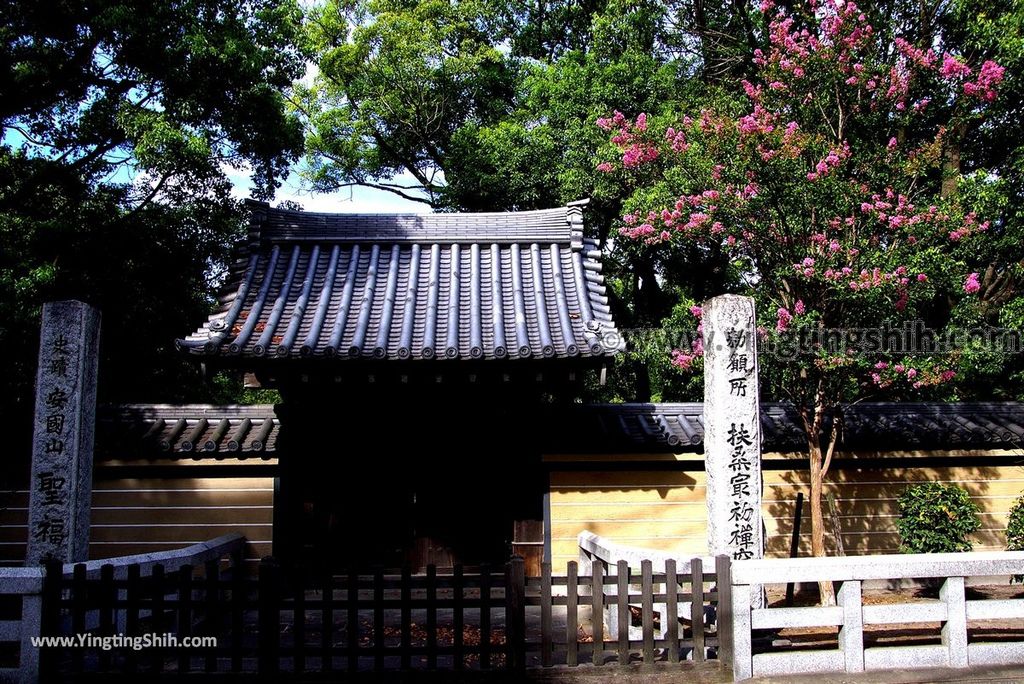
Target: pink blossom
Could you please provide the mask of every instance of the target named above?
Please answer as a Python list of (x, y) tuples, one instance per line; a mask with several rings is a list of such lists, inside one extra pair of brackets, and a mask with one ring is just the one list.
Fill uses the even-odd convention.
[(794, 312), (798, 315), (803, 315), (805, 312), (805, 306), (802, 300), (797, 300), (794, 307)]
[(906, 375), (908, 379), (912, 379), (911, 380), (917, 376), (918, 372), (915, 368), (911, 368), (906, 371)]
[(597, 165), (597, 170), (604, 173), (608, 173), (613, 172), (614, 168), (612, 164), (608, 162), (603, 162)]
[(671, 363), (682, 370), (689, 370), (691, 367), (696, 356), (695, 354), (684, 352), (680, 350), (673, 350), (672, 354)]
[(792, 316), (787, 309), (780, 307), (777, 311), (777, 323), (776, 328), (777, 332), (785, 332), (792, 320)]
[(888, 142), (887, 148), (890, 150), (894, 149), (897, 146), (898, 142), (896, 138), (892, 136)]
[(920, 282), (926, 282), (928, 279), (927, 275), (923, 273), (919, 273), (917, 276), (917, 281)]
[(980, 274), (971, 272), (968, 276), (963, 286), (964, 291), (969, 294), (974, 294), (980, 291), (981, 287), (978, 279)]
[(943, 57), (943, 61), (940, 72), (943, 77), (949, 79), (963, 76), (967, 76), (971, 74), (971, 70), (967, 65), (949, 53), (945, 53)]
[(875, 364), (875, 369), (879, 370), (883, 370), (887, 369), (889, 365), (888, 362), (884, 361), (880, 361)]
[(703, 314), (703, 310), (701, 306), (697, 305), (692, 305), (689, 310), (692, 315), (697, 318), (701, 318)]

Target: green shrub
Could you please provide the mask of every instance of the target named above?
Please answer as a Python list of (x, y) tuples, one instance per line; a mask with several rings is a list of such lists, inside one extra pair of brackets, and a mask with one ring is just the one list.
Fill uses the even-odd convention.
[[(1024, 493), (1016, 501), (1010, 509), (1007, 530), (1007, 550), (1012, 551), (1024, 551)], [(1024, 575), (1017, 575), (1012, 577), (1012, 580), (1018, 582), (1024, 582)]]
[(967, 491), (958, 486), (935, 483), (924, 483), (907, 488), (898, 500), (900, 515), (897, 525), (901, 540), (900, 551), (904, 553), (970, 552), (972, 545), (967, 537), (980, 527), (977, 505), (971, 500)]

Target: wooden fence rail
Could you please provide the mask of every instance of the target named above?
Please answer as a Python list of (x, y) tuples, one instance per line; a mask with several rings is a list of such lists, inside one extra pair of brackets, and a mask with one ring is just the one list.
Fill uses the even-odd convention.
[(212, 560), (200, 565), (181, 565), (169, 573), (158, 563), (143, 577), (137, 567), (118, 574), (105, 565), (97, 576), (78, 565), (70, 578), (54, 572), (43, 585), (44, 630), (47, 635), (89, 634), (88, 647), (48, 648), (44, 653), (52, 672), (254, 672), (258, 673), (409, 670), (521, 670), (538, 667), (666, 662), (700, 661), (718, 649), (717, 634), (707, 632), (705, 618), (719, 603), (714, 572), (705, 572), (696, 558), (689, 573), (677, 573), (673, 562), (656, 574), (647, 560), (638, 571), (623, 561), (609, 574), (597, 563), (592, 576), (580, 575), (578, 565), (570, 562), (565, 576), (554, 576), (550, 564), (543, 564), (541, 577), (525, 577), (523, 559), (515, 557), (503, 567), (453, 568), (441, 573), (431, 565), (425, 574), (376, 568), (314, 578), (293, 577), (270, 558), (262, 561), (257, 578), (247, 577), (239, 565)]

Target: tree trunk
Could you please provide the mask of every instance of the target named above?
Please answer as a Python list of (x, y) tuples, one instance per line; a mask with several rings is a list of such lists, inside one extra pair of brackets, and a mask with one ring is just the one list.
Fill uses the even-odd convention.
[[(824, 455), (821, 445), (821, 432), (825, 411), (820, 388), (815, 396), (814, 406), (808, 411), (801, 411), (808, 444), (810, 492), (809, 503), (811, 522), (811, 549), (813, 557), (822, 557), (827, 556), (824, 541), (823, 490), (825, 472), (824, 463)], [(819, 582), (820, 603), (824, 606), (836, 606), (835, 593), (831, 582)]]
[[(826, 557), (826, 550), (824, 542), (823, 489), (822, 450), (818, 441), (813, 435), (809, 435), (810, 487), (809, 503), (811, 518), (811, 548), (813, 557)], [(836, 602), (833, 587), (830, 581), (819, 582), (820, 601), (822, 606), (834, 606)]]
[(940, 192), (942, 198), (948, 197), (955, 192), (961, 173), (961, 145), (966, 132), (966, 126), (962, 123), (956, 125), (948, 132), (943, 151), (943, 177)]

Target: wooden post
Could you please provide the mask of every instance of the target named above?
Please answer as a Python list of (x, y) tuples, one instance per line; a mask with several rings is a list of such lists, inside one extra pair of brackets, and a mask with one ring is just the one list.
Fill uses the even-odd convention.
[(179, 639), (178, 652), (178, 673), (187, 673), (191, 668), (190, 650), (182, 646), (180, 641), (183, 637), (191, 635), (192, 615), (192, 591), (193, 567), (189, 564), (180, 566), (178, 572), (177, 623), (177, 634)]
[(409, 670), (411, 663), (411, 601), (412, 579), (410, 566), (406, 565), (401, 570), (401, 621), (400, 630), (401, 670)]
[(465, 665), (464, 656), (464, 570), (462, 564), (456, 564), (453, 571), (453, 602), (452, 606), (453, 616), (453, 649), (454, 669), (463, 670)]
[(551, 667), (553, 663), (552, 606), (552, 588), (551, 563), (545, 561), (541, 566), (541, 663), (543, 667)]
[(384, 640), (385, 636), (384, 611), (384, 585), (383, 568), (379, 566), (374, 568), (373, 581), (373, 635), (374, 657), (374, 668), (377, 672), (384, 670)]
[[(86, 632), (87, 591), (86, 568), (83, 563), (74, 565), (72, 583), (72, 630), (74, 634), (81, 634)], [(77, 672), (82, 671), (84, 662), (84, 650), (76, 647), (72, 652), (72, 669)]]
[[(60, 631), (61, 607), (63, 576), (63, 566), (61, 562), (55, 559), (50, 559), (45, 562), (45, 574), (43, 581), (41, 596), (40, 636), (57, 636)], [(55, 666), (62, 653), (56, 649), (34, 649), (38, 655), (39, 681), (43, 682), (50, 681), (55, 670)], [(25, 659), (26, 655), (21, 655), (19, 660)]]
[(244, 614), (248, 600), (247, 584), (243, 572), (240, 558), (232, 565), (231, 586), (231, 671), (237, 673), (242, 671), (243, 660)]
[[(293, 607), (293, 668), (295, 672), (305, 672), (306, 642), (306, 607), (305, 586), (304, 582), (297, 582), (294, 588)], [(330, 625), (322, 625), (321, 629), (330, 630)]]
[(491, 634), (491, 570), (489, 564), (481, 564), (480, 573), (480, 655), (481, 669), (486, 670), (490, 668)]
[[(128, 565), (125, 595), (126, 599), (125, 616), (125, 627), (127, 634), (134, 636), (139, 634), (141, 594), (142, 589), (141, 580), (141, 572), (139, 564)], [(126, 654), (126, 671), (131, 672), (136, 672), (138, 667), (138, 652), (129, 648)]]
[(525, 575), (524, 558), (515, 555), (510, 562), (508, 568), (506, 591), (506, 616), (508, 645), (509, 669), (516, 672), (524, 672), (526, 668), (525, 601)]
[(629, 665), (630, 656), (629, 633), (631, 618), (629, 607), (629, 566), (627, 561), (621, 559), (617, 564), (617, 621), (618, 643), (617, 653), (619, 665), (624, 667)]
[[(114, 615), (115, 609), (114, 604), (117, 597), (117, 591), (114, 585), (113, 564), (105, 564), (101, 567), (99, 593), (99, 633), (104, 636), (114, 635)], [(112, 651), (101, 649), (99, 655), (99, 671), (110, 671)]]
[(358, 602), (359, 598), (359, 577), (356, 569), (350, 568), (347, 579), (347, 626), (346, 630), (348, 658), (347, 665), (349, 673), (355, 673), (358, 669), (359, 651), (359, 641), (360, 631)]
[(678, 662), (680, 657), (679, 644), (678, 595), (679, 586), (676, 563), (674, 559), (665, 559), (665, 582), (664, 587), (666, 596), (665, 613), (662, 626), (668, 643), (668, 662), (673, 663)]
[(837, 556), (846, 556), (841, 524), (839, 518), (837, 507), (834, 494), (830, 492), (826, 494), (827, 505), (829, 509), (830, 519), (836, 544)]
[(333, 576), (330, 570), (326, 569), (323, 574), (322, 581), (322, 588), (320, 605), (321, 641), (320, 647), (321, 671), (326, 673), (333, 671), (333, 636), (334, 632), (333, 617)]
[[(205, 606), (204, 610), (206, 627), (204, 631), (205, 635), (216, 635), (220, 633), (222, 611), (221, 606), (220, 579), (220, 559), (211, 559), (205, 563)], [(205, 672), (213, 672), (217, 671), (217, 664), (218, 648), (208, 648), (205, 660)]]
[(273, 558), (267, 557), (260, 562), (258, 581), (258, 639), (259, 645), (258, 670), (261, 675), (272, 675), (279, 671), (280, 628), (279, 567)]
[(567, 649), (566, 664), (571, 667), (578, 666), (578, 566), (576, 561), (569, 561), (567, 568), (567, 587), (566, 604), (567, 608), (566, 637)]
[(603, 629), (604, 609), (604, 567), (602, 561), (596, 561), (591, 564), (591, 600), (592, 612), (591, 616), (592, 628), (592, 661), (595, 666), (603, 665), (604, 655), (604, 633)]
[(644, 558), (641, 562), (641, 581), (642, 591), (641, 602), (643, 649), (643, 663), (648, 664), (654, 663), (654, 637), (653, 614), (653, 584), (652, 561)]
[(703, 574), (703, 567), (701, 558), (694, 558), (691, 562), (691, 623), (693, 646), (693, 662), (698, 663), (704, 662), (705, 658), (704, 608)]
[(428, 564), (426, 579), (427, 583), (426, 590), (427, 612), (426, 621), (427, 643), (427, 668), (434, 671), (437, 667), (437, 591), (436, 568), (435, 564)]
[[(161, 634), (164, 630), (165, 617), (164, 613), (165, 607), (164, 597), (167, 589), (163, 564), (156, 564), (151, 571), (151, 619), (153, 626), (153, 631)], [(164, 657), (161, 649), (153, 648), (150, 652), (150, 667), (155, 672), (163, 672)]]

